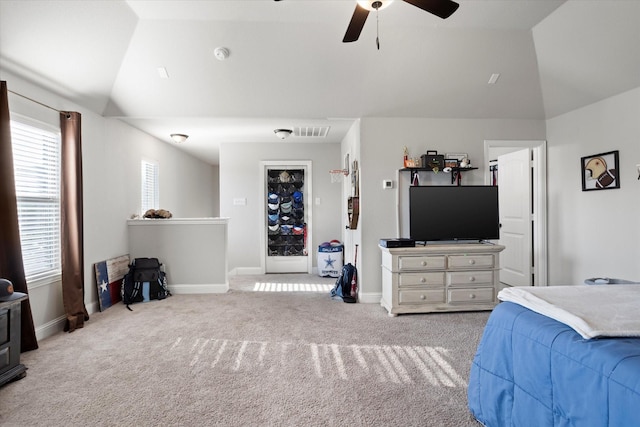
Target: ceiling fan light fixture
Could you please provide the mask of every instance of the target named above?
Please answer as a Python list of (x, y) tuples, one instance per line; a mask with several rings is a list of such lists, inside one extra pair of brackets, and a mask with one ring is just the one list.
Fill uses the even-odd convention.
[(174, 142), (178, 143), (182, 143), (185, 142), (188, 138), (189, 136), (185, 134), (174, 133), (169, 135)]
[(274, 132), (275, 134), (278, 138), (283, 140), (287, 138), (291, 135), (293, 131), (290, 129), (275, 129)]
[(389, 6), (394, 0), (357, 0), (358, 5), (365, 9), (369, 11), (382, 10)]

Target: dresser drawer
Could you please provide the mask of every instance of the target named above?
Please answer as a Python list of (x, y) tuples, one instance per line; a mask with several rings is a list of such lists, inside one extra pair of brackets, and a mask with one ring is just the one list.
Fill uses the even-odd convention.
[(494, 260), (494, 256), (490, 254), (486, 254), (482, 255), (448, 255), (448, 268), (489, 268), (494, 267), (495, 264)]
[(5, 309), (0, 309), (0, 345), (7, 343), (9, 340), (9, 311)]
[(0, 373), (4, 373), (3, 370), (9, 367), (10, 367), (11, 362), (10, 357), (10, 347), (8, 346), (6, 347), (0, 347)]
[(459, 271), (457, 272), (447, 272), (447, 284), (453, 286), (461, 285), (468, 286), (474, 284), (484, 284), (493, 285), (494, 271)]
[(444, 256), (399, 256), (398, 259), (398, 266), (399, 270), (425, 270), (444, 269), (446, 264)]
[(423, 273), (403, 273), (399, 274), (398, 281), (398, 287), (415, 286), (431, 286), (444, 287), (444, 272), (425, 272)]
[(408, 304), (445, 303), (445, 293), (444, 289), (437, 290), (405, 290), (399, 292), (399, 305)]
[(494, 302), (494, 287), (488, 287), (484, 288), (470, 288), (448, 289), (448, 303), (489, 303)]

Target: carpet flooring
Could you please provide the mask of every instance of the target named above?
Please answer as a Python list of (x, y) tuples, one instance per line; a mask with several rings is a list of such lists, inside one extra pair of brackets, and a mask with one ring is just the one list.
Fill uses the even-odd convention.
[(136, 304), (130, 312), (121, 303), (93, 316), (84, 328), (71, 333), (61, 333), (40, 342), (40, 349), (22, 354), (22, 361), (28, 368), (27, 377), (0, 388), (0, 424), (6, 426), (332, 426), (479, 426), (467, 409), (466, 389), (471, 360), (490, 312), (420, 314), (391, 317), (377, 304), (348, 304), (330, 299), (328, 291), (335, 279), (304, 275), (232, 276), (229, 293), (208, 295), (175, 295), (165, 300)]

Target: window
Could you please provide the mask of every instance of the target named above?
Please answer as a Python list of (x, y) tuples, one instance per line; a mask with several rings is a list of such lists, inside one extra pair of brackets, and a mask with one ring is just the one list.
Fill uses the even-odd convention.
[(36, 280), (51, 278), (60, 274), (61, 269), (60, 230), (60, 132), (37, 122), (22, 121), (11, 121), (11, 128), (18, 216), (24, 268), (27, 282), (31, 283)]
[(141, 214), (143, 214), (150, 209), (159, 209), (159, 196), (158, 173), (158, 163), (142, 160), (141, 165)]

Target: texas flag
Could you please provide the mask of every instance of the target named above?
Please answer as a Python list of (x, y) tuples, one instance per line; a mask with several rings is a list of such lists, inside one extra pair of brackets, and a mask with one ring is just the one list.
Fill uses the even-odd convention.
[(128, 254), (120, 257), (107, 260), (95, 264), (96, 282), (99, 296), (100, 312), (121, 300), (121, 293), (122, 279), (128, 270), (129, 260)]

